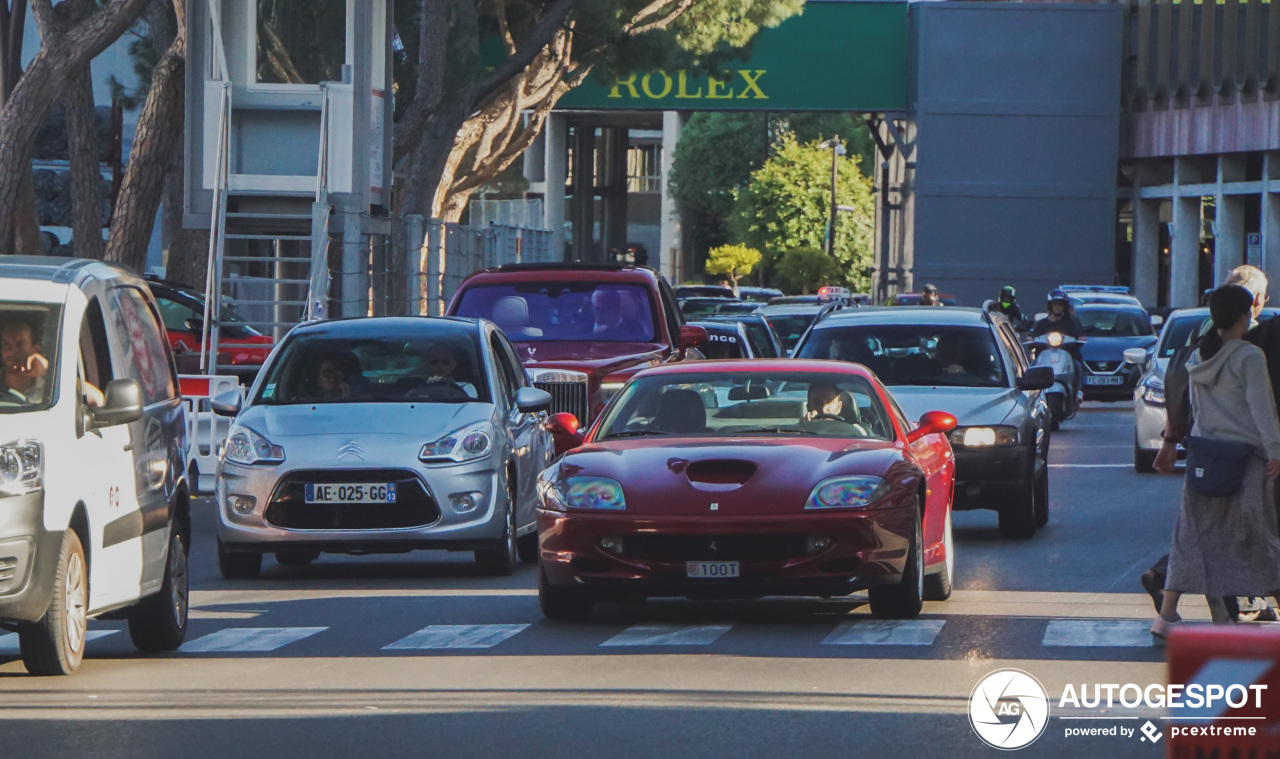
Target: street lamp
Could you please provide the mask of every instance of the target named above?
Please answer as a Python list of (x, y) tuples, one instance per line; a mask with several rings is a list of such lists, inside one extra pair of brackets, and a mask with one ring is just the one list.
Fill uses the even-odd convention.
[(837, 201), (837, 158), (846, 154), (846, 150), (843, 143), (839, 141), (838, 135), (833, 135), (831, 138), (818, 144), (819, 149), (832, 149), (831, 178), (831, 197), (828, 224), (826, 238), (826, 250), (829, 256), (834, 257), (834, 251), (836, 216), (838, 210)]

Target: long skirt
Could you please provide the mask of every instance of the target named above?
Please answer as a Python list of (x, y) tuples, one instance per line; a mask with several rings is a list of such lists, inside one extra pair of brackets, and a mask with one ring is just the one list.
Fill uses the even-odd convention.
[(1274, 491), (1266, 475), (1264, 461), (1255, 456), (1247, 466), (1241, 487), (1234, 495), (1225, 497), (1208, 497), (1197, 494), (1184, 484), (1182, 507), (1175, 526), (1165, 588), (1213, 597), (1232, 596), (1265, 596), (1280, 591), (1280, 539), (1277, 528), (1277, 512), (1273, 502)]

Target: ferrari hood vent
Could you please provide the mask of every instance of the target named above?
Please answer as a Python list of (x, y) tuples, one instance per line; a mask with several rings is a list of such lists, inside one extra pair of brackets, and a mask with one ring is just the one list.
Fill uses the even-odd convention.
[(685, 471), (689, 480), (696, 485), (722, 486), (731, 488), (744, 485), (756, 471), (757, 465), (751, 461), (726, 459), (709, 460), (689, 462)]

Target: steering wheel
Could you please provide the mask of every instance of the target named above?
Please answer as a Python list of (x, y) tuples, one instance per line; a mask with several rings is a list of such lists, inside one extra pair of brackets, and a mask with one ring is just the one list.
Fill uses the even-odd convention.
[(849, 423), (847, 419), (837, 415), (824, 412), (816, 415), (810, 419), (810, 421), (825, 420), (837, 421), (847, 423)]

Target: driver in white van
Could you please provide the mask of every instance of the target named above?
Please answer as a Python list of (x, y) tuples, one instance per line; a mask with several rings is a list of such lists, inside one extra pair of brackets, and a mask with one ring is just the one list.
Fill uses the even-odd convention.
[(36, 333), (31, 321), (23, 317), (11, 317), (0, 324), (0, 361), (3, 365), (3, 390), (18, 396), (28, 403), (38, 403), (43, 400), (46, 384), (45, 380), (49, 367), (49, 362), (41, 353), (41, 346), (36, 340)]

